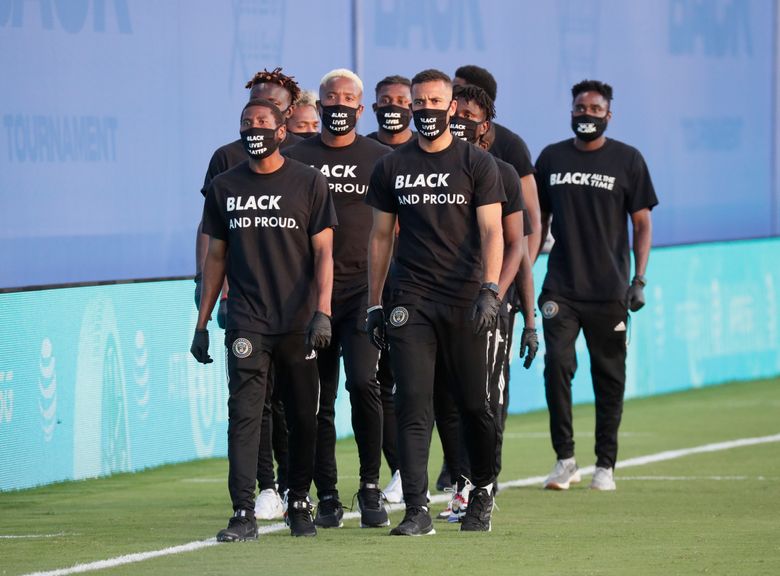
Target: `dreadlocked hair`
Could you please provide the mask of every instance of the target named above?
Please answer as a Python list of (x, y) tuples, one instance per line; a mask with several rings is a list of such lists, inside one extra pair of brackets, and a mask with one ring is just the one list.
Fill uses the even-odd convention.
[(261, 72), (257, 72), (252, 79), (247, 82), (245, 88), (250, 89), (257, 84), (266, 83), (276, 84), (287, 90), (291, 96), (291, 102), (295, 102), (299, 98), (301, 91), (294, 77), (288, 76), (282, 73), (282, 68), (278, 67), (270, 72), (265, 69)]
[(468, 102), (475, 102), (485, 113), (485, 120), (492, 120), (495, 116), (495, 107), (493, 101), (485, 90), (477, 85), (469, 84), (465, 85), (458, 85), (453, 88), (453, 98), (461, 98)]

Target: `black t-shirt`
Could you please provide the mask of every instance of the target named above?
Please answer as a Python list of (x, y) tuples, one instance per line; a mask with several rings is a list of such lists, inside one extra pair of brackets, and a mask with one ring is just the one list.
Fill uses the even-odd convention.
[(227, 274), (229, 282), (227, 329), (238, 329), (267, 335), (304, 332), (316, 308), (317, 296), (314, 268), (314, 256), (310, 237), (338, 223), (325, 178), (317, 171), (294, 160), (286, 159), (283, 166), (272, 174), (259, 174), (252, 171), (247, 160), (217, 176), (208, 187), (203, 214), (203, 233), (228, 242)]
[[(201, 192), (205, 197), (209, 183), (218, 175), (248, 159), (248, 156), (243, 146), (241, 138), (217, 149), (212, 156), (207, 171)], [(282, 150), (299, 142), (304, 139), (288, 131), (287, 136), (280, 146)]]
[(334, 298), (348, 297), (353, 294), (367, 289), (367, 253), (368, 239), (372, 224), (372, 211), (364, 201), (373, 168), (378, 159), (391, 152), (390, 148), (370, 139), (358, 135), (351, 145), (336, 148), (325, 145), (318, 134), (286, 150), (283, 154), (320, 170), (327, 179), (340, 226), (334, 233)]
[(412, 140), (416, 139), (417, 133), (413, 131), (410, 139), (403, 143), (399, 144), (388, 144), (380, 141), (378, 137), (378, 131), (374, 131), (366, 135), (365, 137), (375, 140), (386, 146), (387, 146), (393, 149), (396, 149)]
[(555, 241), (548, 260), (548, 270), (542, 289), (574, 300), (593, 301), (621, 300), (625, 297), (630, 269), (628, 226), (628, 215), (645, 208), (652, 208), (659, 203), (645, 162), (638, 149), (609, 138), (599, 150), (588, 152), (578, 150), (571, 138), (545, 147), (536, 163), (536, 175), (541, 211), (553, 215), (551, 230)]
[(494, 141), (489, 150), (494, 156), (507, 162), (513, 166), (521, 178), (529, 174), (534, 174), (534, 168), (529, 150), (523, 139), (515, 133), (503, 126), (494, 122), (493, 125), (495, 132), (495, 136)]
[(531, 227), (522, 193), (522, 185), (519, 176), (512, 165), (498, 158), (493, 158), (496, 162), (504, 189), (507, 200), (502, 205), (502, 219), (516, 212), (522, 211), (524, 236), (530, 235), (531, 231)]
[(393, 270), (393, 286), (439, 302), (460, 306), (470, 306), (478, 293), (482, 280), (481, 243), (476, 214), (477, 207), (506, 201), (496, 164), (491, 155), (473, 145), (454, 137), (452, 144), (442, 151), (434, 153), (423, 152), (415, 139), (379, 160), (373, 173), (366, 203), (382, 211), (397, 214), (400, 227), (397, 253)]

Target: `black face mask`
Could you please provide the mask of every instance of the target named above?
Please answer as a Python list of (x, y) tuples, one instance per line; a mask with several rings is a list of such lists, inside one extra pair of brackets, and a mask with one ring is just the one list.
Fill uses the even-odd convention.
[(606, 117), (599, 117), (588, 115), (573, 116), (571, 122), (571, 127), (577, 138), (586, 142), (590, 142), (595, 140), (602, 136), (606, 129), (608, 123)]
[(414, 123), (416, 128), (420, 135), (429, 140), (432, 141), (441, 136), (447, 130), (447, 115), (448, 109), (443, 110), (433, 109), (421, 109), (413, 112)]
[(453, 136), (474, 144), (478, 141), (477, 133), (477, 129), (481, 122), (459, 117), (452, 117), (450, 120), (450, 130)]
[(380, 130), (394, 134), (404, 131), (408, 126), (411, 120), (411, 113), (410, 108), (393, 105), (389, 105), (377, 108), (376, 113), (377, 122)]
[(313, 132), (294, 132), (292, 133), (302, 138), (307, 139), (316, 135), (320, 133), (315, 131)]
[(279, 147), (280, 142), (276, 140), (275, 136), (278, 128), (258, 128), (254, 127), (241, 131), (241, 140), (245, 150), (252, 159), (260, 160), (269, 156)]
[(342, 105), (334, 105), (330, 106), (321, 106), (322, 112), (322, 121), (323, 125), (329, 132), (335, 136), (345, 135), (354, 130), (357, 122), (357, 109)]

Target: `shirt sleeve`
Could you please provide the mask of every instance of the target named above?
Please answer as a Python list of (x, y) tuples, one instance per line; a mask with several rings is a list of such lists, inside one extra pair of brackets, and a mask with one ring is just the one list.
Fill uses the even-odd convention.
[(502, 204), (502, 218), (525, 209), (524, 202), (522, 196), (522, 188), (520, 178), (512, 167), (510, 167), (505, 164), (500, 169), (503, 184), (507, 200)]
[(313, 183), (313, 201), (312, 208), (307, 229), (309, 236), (313, 236), (319, 233), (325, 229), (337, 226), (338, 222), (335, 209), (328, 186), (327, 179), (321, 173), (316, 172)]
[(210, 184), (215, 177), (228, 169), (226, 158), (222, 151), (222, 147), (214, 152), (210, 160), (201, 192), (205, 198)]
[(521, 178), (535, 172), (532, 162), (530, 152), (525, 142), (518, 135), (517, 139), (511, 142), (508, 152), (510, 158), (509, 162), (515, 169)]
[(474, 203), (476, 207), (497, 203), (503, 203), (507, 199), (496, 162), (490, 154), (482, 152), (475, 156), (475, 161), (473, 173), (474, 179)]
[(365, 200), (367, 204), (381, 211), (394, 214), (398, 212), (397, 198), (390, 188), (386, 172), (385, 162), (380, 158), (375, 165), (370, 180), (368, 191)]
[(218, 201), (216, 189), (212, 182), (207, 189), (202, 218), (202, 232), (217, 239), (224, 240), (228, 240), (228, 229), (226, 219)]
[(658, 201), (647, 166), (640, 152), (637, 150), (634, 155), (631, 170), (631, 184), (627, 192), (626, 204), (628, 213), (633, 213), (646, 208), (651, 209), (657, 205)]

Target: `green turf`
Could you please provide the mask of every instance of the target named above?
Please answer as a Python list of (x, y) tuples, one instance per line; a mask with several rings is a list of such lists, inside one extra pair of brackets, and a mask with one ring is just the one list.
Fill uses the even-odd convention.
[[(775, 443), (691, 456), (616, 471), (617, 493), (595, 493), (580, 485), (565, 493), (550, 493), (535, 487), (504, 490), (499, 495), (492, 534), (459, 534), (456, 525), (437, 522), (437, 536), (415, 539), (386, 537), (387, 530), (361, 530), (353, 519), (340, 530), (321, 531), (316, 539), (292, 539), (286, 531), (265, 535), (257, 542), (223, 545), (99, 571), (108, 574), (336, 574), (340, 575), (459, 574), (599, 575), (780, 574), (780, 443)], [(0, 574), (19, 574), (54, 569), (211, 538), (224, 525), (230, 512), (225, 480), (226, 464), (223, 460), (207, 460), (97, 480), (59, 484), (43, 488), (0, 494), (0, 535), (62, 534), (56, 537), (36, 539), (0, 539)], [(620, 459), (716, 442), (780, 433), (780, 380), (734, 384), (627, 402), (621, 433)], [(554, 461), (547, 434), (546, 413), (512, 416), (508, 422), (502, 481), (546, 474)], [(348, 503), (357, 485), (357, 456), (352, 439), (338, 443), (341, 497)], [(575, 408), (579, 465), (592, 465), (593, 406)], [(430, 469), (435, 474), (442, 458), (435, 438)], [(391, 521), (399, 522), (401, 513), (394, 513)]]

